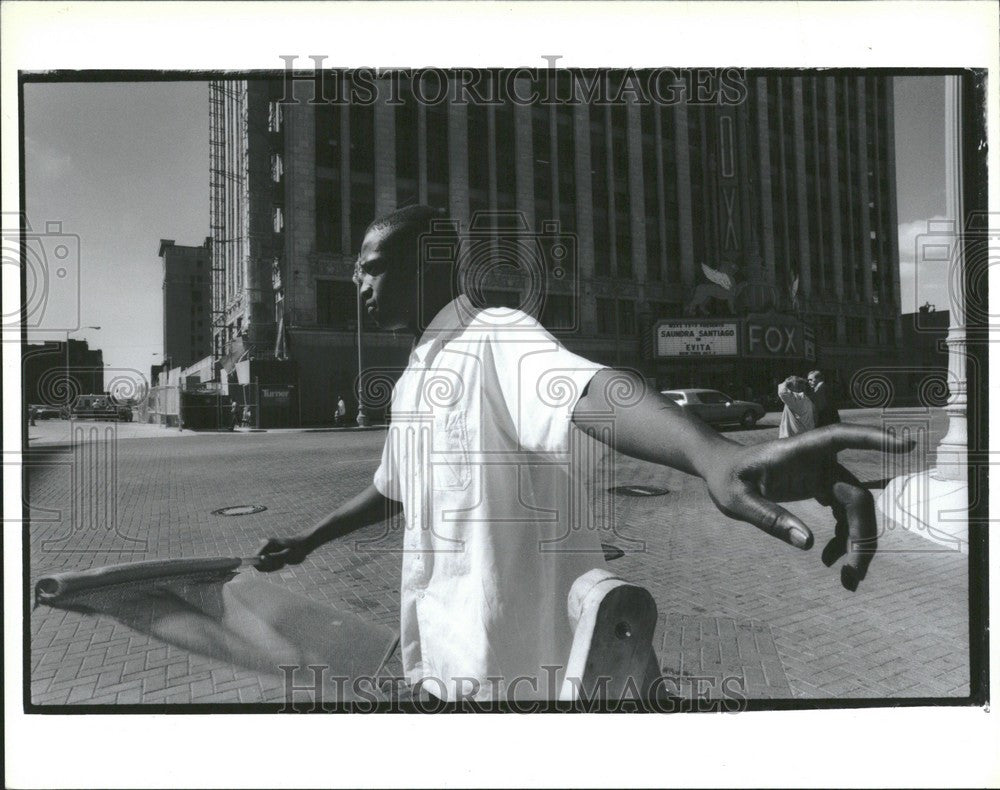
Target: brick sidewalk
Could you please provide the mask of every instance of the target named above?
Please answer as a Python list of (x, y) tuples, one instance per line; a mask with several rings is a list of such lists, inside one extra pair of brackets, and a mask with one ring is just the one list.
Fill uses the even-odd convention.
[[(707, 682), (718, 695), (727, 681), (753, 698), (806, 698), (962, 696), (968, 693), (967, 559), (906, 533), (886, 532), (868, 577), (854, 595), (841, 588), (838, 569), (823, 568), (818, 553), (833, 528), (830, 516), (806, 502), (790, 507), (814, 528), (818, 546), (806, 554), (719, 515), (698, 480), (662, 467), (621, 459), (616, 483), (661, 486), (670, 493), (650, 498), (617, 497), (615, 512), (619, 530), (601, 539), (626, 550), (610, 569), (651, 589), (660, 612), (657, 645), (666, 674)], [(383, 432), (191, 435), (181, 442), (167, 438), (118, 441), (96, 454), (93, 443), (32, 459), (31, 480), (30, 583), (43, 573), (146, 559), (204, 556), (249, 556), (265, 536), (294, 532), (313, 522), (372, 479), (384, 436)], [(281, 679), (245, 671), (156, 642), (111, 619), (40, 607), (31, 613), (31, 698), (36, 704), (282, 701)], [(355, 550), (356, 543), (378, 537), (386, 528), (374, 526), (316, 552), (301, 565), (270, 576), (271, 582), (398, 628), (399, 553)], [(895, 472), (871, 457), (845, 453), (841, 458), (864, 481), (881, 480)], [(229, 519), (212, 515), (213, 510), (235, 504), (263, 504), (268, 511)], [(773, 438), (775, 429), (729, 434), (743, 443)], [(381, 544), (390, 549), (400, 541), (396, 523)]]

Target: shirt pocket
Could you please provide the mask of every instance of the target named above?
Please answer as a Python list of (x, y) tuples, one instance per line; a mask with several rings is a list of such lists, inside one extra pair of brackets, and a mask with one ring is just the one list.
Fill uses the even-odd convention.
[(443, 490), (463, 490), (469, 487), (472, 477), (470, 450), (470, 442), (467, 421), (467, 414), (465, 410), (454, 410), (443, 415), (437, 434), (442, 443), (441, 452), (436, 460), (434, 472), (434, 487)]

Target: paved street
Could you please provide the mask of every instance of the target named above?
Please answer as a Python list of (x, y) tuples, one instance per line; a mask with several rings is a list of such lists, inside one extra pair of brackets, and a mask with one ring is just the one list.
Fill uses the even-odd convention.
[[(717, 513), (699, 480), (661, 467), (618, 458), (615, 484), (664, 488), (668, 493), (651, 497), (616, 496), (615, 520), (601, 540), (626, 552), (608, 567), (651, 590), (660, 612), (656, 643), (664, 673), (693, 683), (703, 677), (718, 697), (724, 678), (734, 678), (749, 698), (831, 698), (963, 696), (969, 692), (967, 557), (899, 529), (885, 531), (869, 575), (853, 595), (841, 586), (837, 567), (825, 569), (818, 555), (832, 532), (832, 517), (814, 502), (790, 505), (816, 532), (816, 546), (805, 554)], [(385, 432), (192, 433), (105, 423), (86, 425), (70, 445), (68, 424), (55, 422), (31, 429), (30, 490), (33, 523), (30, 529), (30, 584), (45, 572), (82, 569), (141, 559), (250, 555), (264, 537), (290, 533), (309, 525), (372, 479)], [(282, 701), (281, 679), (245, 671), (159, 643), (110, 618), (41, 607), (31, 613), (31, 698), (35, 704)], [(301, 565), (268, 577), (289, 589), (393, 627), (398, 626), (399, 525), (371, 528), (317, 551)], [(886, 463), (879, 457), (844, 452), (840, 459), (877, 493), (887, 479), (927, 464), (920, 450), (915, 457)], [(943, 414), (845, 412), (846, 419), (908, 428), (932, 449), (944, 426)], [(747, 444), (776, 437), (777, 414), (770, 414), (756, 430), (727, 433)], [(228, 518), (212, 514), (215, 509), (246, 503), (267, 506), (265, 512)], [(384, 534), (373, 550), (356, 546)]]

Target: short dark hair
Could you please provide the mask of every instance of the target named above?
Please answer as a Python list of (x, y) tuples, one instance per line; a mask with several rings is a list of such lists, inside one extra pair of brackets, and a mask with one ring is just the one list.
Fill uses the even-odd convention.
[(431, 231), (433, 220), (446, 220), (447, 216), (444, 210), (423, 204), (417, 204), (397, 209), (374, 220), (366, 230), (366, 234), (374, 230), (379, 231), (385, 231), (393, 237), (394, 242), (403, 242), (409, 239), (415, 240), (419, 235)]

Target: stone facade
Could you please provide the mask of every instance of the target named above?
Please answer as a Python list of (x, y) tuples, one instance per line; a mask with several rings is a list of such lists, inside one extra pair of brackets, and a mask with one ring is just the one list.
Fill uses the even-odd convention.
[[(628, 92), (617, 107), (591, 99), (572, 106), (568, 123), (559, 124), (558, 108), (516, 104), (508, 127), (503, 104), (486, 106), (484, 128), (471, 135), (472, 109), (452, 91), (442, 104), (418, 104), (399, 75), (376, 81), (376, 102), (323, 101), (336, 82), (338, 98), (348, 95), (349, 77), (329, 78), (318, 101), (316, 80), (220, 81), (212, 85), (213, 217), (216, 307), (215, 354), (221, 359), (245, 356), (297, 360), (304, 422), (328, 421), (338, 394), (352, 401), (358, 367), (356, 295), (350, 280), (360, 238), (368, 221), (397, 207), (401, 199), (441, 204), (468, 231), (473, 205), (515, 209), (525, 217), (529, 239), (546, 235), (541, 204), (575, 236), (571, 279), (553, 277), (554, 263), (546, 261), (546, 293), (562, 297), (573, 314), (561, 338), (570, 348), (605, 363), (632, 366), (661, 386), (726, 386), (737, 380), (763, 392), (804, 360), (701, 360), (694, 362), (654, 358), (647, 335), (657, 320), (696, 312), (707, 317), (794, 314), (816, 333), (817, 363), (846, 394), (852, 369), (896, 356), (900, 338), (891, 80), (880, 76), (760, 72), (743, 75), (745, 90), (736, 102), (707, 104), (685, 97), (669, 105), (650, 104)], [(364, 367), (398, 367), (405, 363), (407, 341), (367, 328)], [(735, 292), (714, 299), (705, 267), (726, 273)], [(488, 173), (483, 185), (471, 185), (472, 161), (485, 147)], [(533, 81), (526, 73), (511, 82), (520, 95), (528, 95)]]

